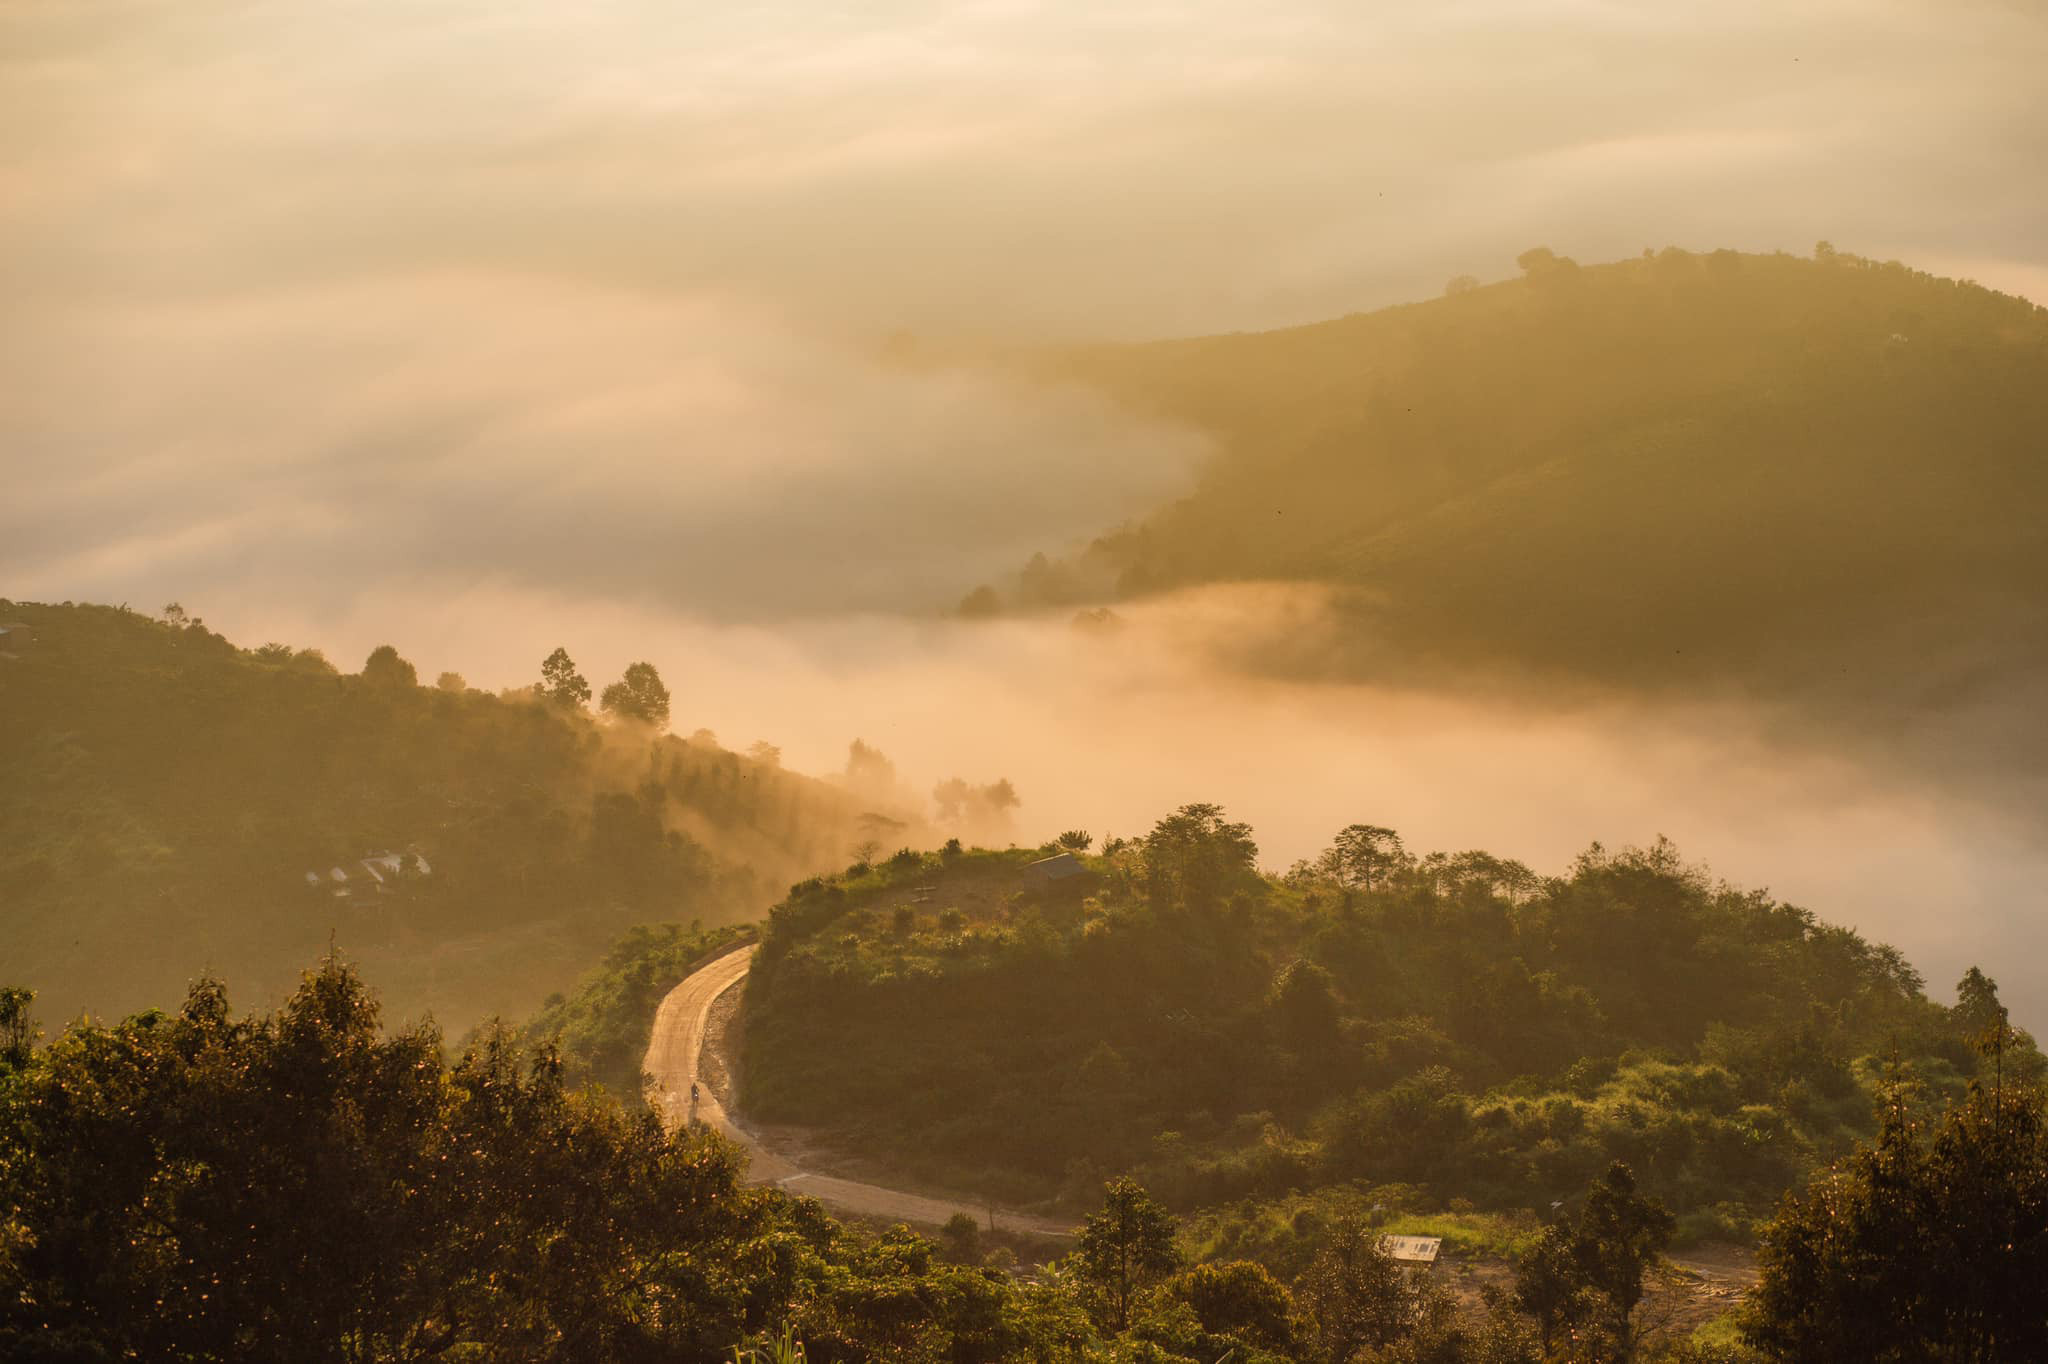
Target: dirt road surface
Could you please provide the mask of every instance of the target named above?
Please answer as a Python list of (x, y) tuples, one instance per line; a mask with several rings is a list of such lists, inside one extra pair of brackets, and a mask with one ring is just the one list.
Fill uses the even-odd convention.
[[(962, 1212), (985, 1225), (991, 1212), (986, 1205), (951, 1201), (808, 1171), (771, 1151), (726, 1111), (698, 1071), (713, 1003), (747, 976), (755, 948), (751, 945), (706, 963), (669, 993), (659, 1007), (643, 1068), (652, 1081), (648, 1099), (671, 1128), (693, 1120), (719, 1131), (749, 1152), (749, 1178), (813, 1197), (844, 1213), (938, 1227)], [(1070, 1236), (1070, 1225), (998, 1209), (993, 1216), (998, 1227), (1045, 1236)]]

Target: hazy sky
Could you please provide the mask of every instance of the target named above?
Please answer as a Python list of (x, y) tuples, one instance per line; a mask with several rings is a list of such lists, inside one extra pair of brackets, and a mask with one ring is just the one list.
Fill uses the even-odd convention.
[(1592, 262), (1666, 245), (1808, 251), (1815, 239), (2048, 300), (2048, 11), (2029, 0), (1032, 4), (705, 5), (643, 0), (5, 0), (0, 29), (0, 596), (184, 603), (242, 640), (321, 644), (349, 667), (376, 641), (492, 685), (525, 680), (545, 648), (568, 643), (597, 677), (645, 654), (671, 674), (685, 726), (788, 741), (796, 765), (827, 766), (856, 732), (882, 743), (916, 776), (1015, 777), (1030, 820), (1131, 826), (1182, 799), (1217, 799), (1253, 818), (1283, 860), (1353, 818), (1407, 827), (1423, 846), (1490, 846), (1554, 869), (1586, 842), (1672, 835), (1737, 880), (1771, 882), (1903, 943), (1944, 974), (1965, 954), (2041, 959), (2033, 930), (2004, 913), (2039, 858), (1912, 792), (1862, 788), (1815, 756), (1760, 753), (1711, 716), (1493, 714), (1357, 689), (1257, 688), (1187, 665), (1173, 611), (1106, 663), (1061, 630), (965, 632), (875, 613), (926, 612), (1026, 553), (1083, 538), (1185, 487), (1204, 452), (1186, 433), (1138, 428), (1087, 398), (891, 367), (871, 343), (901, 330), (1008, 338), (1144, 336), (1275, 326), (1437, 293), (1450, 275), (1502, 276), (1536, 242)]
[(903, 374), (875, 362), (870, 341), (899, 331), (1090, 337), (1260, 327), (1435, 293), (1452, 273), (1502, 274), (1535, 241), (1597, 260), (1666, 244), (1807, 250), (1816, 238), (2048, 298), (2047, 9), (1999, 0), (1436, 4), (682, 4), (658, 0), (9, 0), (0, 19), (0, 442), (12, 474), (0, 515), (0, 593), (147, 599), (301, 589), (338, 608), (392, 577), (460, 586), (492, 579), (644, 596), (718, 615), (940, 604), (1036, 547), (1057, 549), (1153, 505), (1186, 482), (1201, 448), (1175, 432), (1133, 431), (1081, 397), (998, 391), (985, 381)]
[(1265, 326), (1433, 292), (1453, 273), (1508, 274), (1514, 254), (1539, 241), (1592, 260), (1664, 245), (1806, 250), (1815, 239), (2041, 295), (2048, 272), (2048, 127), (2039, 93), (2048, 22), (2032, 0), (1493, 0), (1489, 3), (927, 3), (694, 5), (652, 0), (13, 0), (0, 10), (7, 286), (44, 301), (264, 291), (448, 266), (539, 272), (659, 294), (714, 287), (871, 325), (1134, 335)]

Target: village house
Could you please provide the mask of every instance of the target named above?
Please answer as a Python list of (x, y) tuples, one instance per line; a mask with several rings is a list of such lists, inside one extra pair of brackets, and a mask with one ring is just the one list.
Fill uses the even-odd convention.
[(1072, 852), (1062, 852), (1028, 863), (1023, 873), (1025, 883), (1030, 886), (1041, 886), (1055, 884), (1087, 873), (1087, 867)]
[(1404, 1266), (1426, 1270), (1436, 1262), (1441, 1248), (1441, 1237), (1388, 1235), (1381, 1238), (1381, 1247), (1391, 1259)]
[(396, 887), (406, 874), (406, 860), (409, 855), (413, 862), (412, 875), (431, 876), (431, 867), (425, 858), (416, 853), (404, 854), (385, 851), (367, 854), (361, 858), (320, 871), (311, 869), (305, 873), (306, 884), (314, 889), (326, 888), (334, 898), (345, 899), (384, 893)]

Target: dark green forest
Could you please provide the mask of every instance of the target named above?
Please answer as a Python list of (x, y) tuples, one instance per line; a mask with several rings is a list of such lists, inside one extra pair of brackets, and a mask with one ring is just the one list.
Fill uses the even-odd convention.
[[(1520, 1255), (1511, 1284), (1461, 1297), (1443, 1270), (1419, 1275), (1391, 1259), (1374, 1214), (1320, 1224), (1299, 1266), (1211, 1250), (1136, 1179), (1099, 1183), (1066, 1255), (1022, 1273), (963, 1216), (936, 1235), (838, 1222), (810, 1200), (744, 1182), (744, 1156), (714, 1134), (663, 1129), (647, 1108), (567, 1083), (560, 1054), (487, 1028), (453, 1059), (431, 1024), (384, 1027), (375, 997), (351, 968), (330, 955), (276, 1012), (236, 1013), (220, 981), (201, 979), (177, 1011), (149, 1010), (111, 1026), (79, 1022), (41, 1046), (30, 991), (0, 988), (0, 1356), (28, 1364), (100, 1364), (104, 1361), (651, 1361), (1182, 1364), (1740, 1364), (1758, 1360), (2031, 1361), (2048, 1343), (2036, 1289), (2048, 1270), (2048, 1132), (2040, 1090), (2004, 1073), (1928, 1118), (1899, 1066), (1880, 1089), (1881, 1129), (1764, 1226), (1763, 1282), (1750, 1307), (1713, 1340), (1659, 1330), (1642, 1306), (1675, 1220), (1624, 1162), (1613, 1162), (1554, 1210)], [(2004, 1062), (2019, 1044), (1996, 1016), (1983, 1054)]]
[[(1252, 832), (1212, 806), (1187, 806), (1142, 837), (1084, 859), (1087, 875), (1033, 887), (1022, 868), (1038, 852), (907, 852), (865, 871), (803, 883), (770, 915), (744, 998), (744, 1101), (760, 1119), (813, 1126), (866, 1155), (1015, 1201), (1076, 1208), (1108, 1174), (1131, 1171), (1175, 1208), (1202, 1214), (1217, 1245), (1269, 1242), (1277, 1209), (1323, 1214), (1352, 1205), (1489, 1214), (1510, 1235), (1618, 1160), (1680, 1216), (1684, 1236), (1744, 1238), (1783, 1193), (1874, 1130), (1877, 1095), (1910, 1080), (1924, 1117), (1992, 1074), (1972, 1041), (2001, 1009), (1993, 983), (1973, 970), (1953, 1008), (1934, 1001), (1901, 954), (1764, 894), (1714, 882), (1671, 849), (1589, 850), (1561, 877), (1479, 853), (1411, 855), (1391, 829), (1352, 825), (1323, 857), (1276, 878), (1257, 872)], [(2023, 1035), (2000, 1064), (2029, 1074), (2041, 1059)]]
[[(218, 971), (258, 998), (277, 998), (331, 938), (375, 972), (393, 1013), (410, 1018), (428, 1010), (457, 1030), (491, 1014), (524, 1015), (590, 963), (628, 926), (650, 920), (728, 922), (751, 918), (779, 885), (844, 858), (868, 809), (851, 793), (707, 743), (670, 738), (648, 721), (667, 695), (614, 683), (603, 721), (583, 707), (591, 692), (566, 655), (545, 688), (487, 695), (451, 677), (423, 686), (406, 661), (384, 648), (359, 673), (341, 673), (317, 653), (274, 644), (243, 650), (180, 612), (165, 620), (110, 606), (0, 603), (3, 618), (32, 626), (33, 643), (0, 660), (0, 716), (8, 772), (0, 787), (0, 898), (5, 905), (4, 975), (38, 990), (50, 1016), (113, 1015), (179, 995), (202, 970)], [(400, 859), (381, 882), (365, 885), (360, 858), (383, 851)], [(329, 872), (340, 865), (357, 883), (340, 898)]]
[[(1246, 669), (1303, 676), (1442, 680), (1511, 674), (1517, 687), (1705, 695), (1738, 686), (1799, 710), (1804, 723), (1853, 733), (1873, 715), (1944, 718), (1916, 758), (1948, 768), (1986, 761), (2038, 772), (2048, 741), (2026, 700), (2048, 661), (2039, 624), (2048, 608), (2048, 460), (2048, 309), (1976, 286), (1821, 247), (1813, 258), (1670, 249), (1584, 268), (1542, 248), (1523, 255), (1519, 277), (1483, 286), (1461, 279), (1441, 298), (1287, 330), (1066, 349), (1015, 361), (1036, 374), (1101, 390), (1133, 411), (1207, 436), (1214, 450), (1191, 494), (1074, 552), (1054, 544), (1013, 578), (972, 593), (969, 612), (1087, 606), (1203, 584), (1252, 580), (1315, 584), (1326, 591), (1313, 629), (1294, 612), (1218, 646)], [(1884, 729), (1891, 757), (1910, 734)]]

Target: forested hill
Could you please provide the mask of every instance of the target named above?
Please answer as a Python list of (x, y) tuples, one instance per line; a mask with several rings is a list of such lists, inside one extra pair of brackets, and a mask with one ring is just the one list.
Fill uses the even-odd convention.
[[(1973, 970), (1954, 1009), (1933, 1002), (1902, 956), (1770, 896), (1714, 883), (1665, 846), (1613, 854), (1594, 847), (1562, 876), (1546, 877), (1480, 852), (1412, 857), (1389, 830), (1353, 825), (1322, 858), (1278, 878), (1258, 874), (1251, 831), (1210, 806), (1189, 806), (1134, 843), (1118, 840), (1067, 881), (1039, 883), (1024, 868), (1034, 853), (913, 854), (802, 887), (771, 915), (745, 995), (744, 1103), (761, 1120), (807, 1124), (917, 1175), (1011, 1199), (1086, 1198), (1102, 1173), (1131, 1169), (1181, 1208), (1236, 1204), (1215, 1235), (1263, 1236), (1308, 1200), (1437, 1211), (1461, 1205), (1524, 1218), (1620, 1159), (1700, 1232), (1736, 1231), (1874, 1123), (1879, 1093), (1912, 1091), (1931, 1111), (1993, 1065), (1971, 1047), (1999, 1010), (1993, 984)], [(2024, 1041), (2005, 1063), (2011, 1075), (2040, 1062)]]
[(1755, 682), (1778, 694), (1810, 684), (1837, 696), (1945, 688), (1944, 697), (2040, 675), (2048, 654), (2048, 519), (2048, 309), (1971, 285), (1821, 248), (1816, 258), (1670, 250), (1584, 269), (1541, 249), (1525, 254), (1520, 278), (1481, 287), (1463, 279), (1436, 300), (1283, 331), (1067, 350), (1038, 360), (1042, 370), (1107, 391), (1131, 409), (1209, 433), (1218, 453), (1193, 494), (1067, 558), (1042, 562), (971, 600), (977, 610), (1092, 602), (1217, 581), (1276, 578), (1352, 588), (1335, 638), (1262, 642), (1261, 667), (1382, 674), (1428, 659), (1639, 687)]
[[(113, 607), (0, 603), (0, 621), (30, 627), (0, 658), (0, 721), (5, 737), (0, 794), (0, 958), (9, 981), (36, 988), (45, 1017), (63, 1020), (82, 1008), (107, 1016), (177, 997), (203, 968), (233, 977), (256, 1000), (282, 992), (330, 939), (384, 981), (389, 1010), (401, 1019), (429, 1009), (457, 1032), (487, 1012), (525, 1015), (632, 923), (750, 918), (782, 885), (844, 857), (868, 808), (847, 791), (699, 741), (683, 741), (525, 694), (487, 695), (450, 678), (426, 687), (395, 654), (359, 674), (341, 675), (316, 653), (272, 645), (245, 651), (197, 623), (167, 623)], [(372, 853), (392, 854), (374, 877), (361, 864)]]

